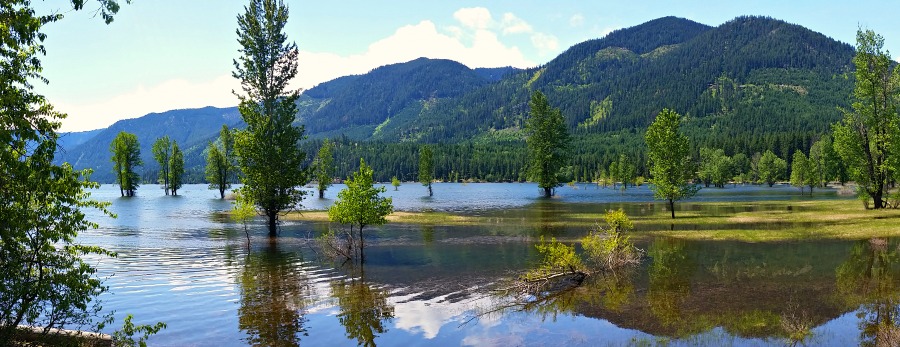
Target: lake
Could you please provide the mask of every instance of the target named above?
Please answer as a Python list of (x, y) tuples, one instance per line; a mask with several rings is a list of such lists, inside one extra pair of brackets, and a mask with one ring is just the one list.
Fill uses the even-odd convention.
[[(118, 252), (118, 258), (93, 260), (111, 291), (102, 296), (105, 311), (115, 311), (118, 324), (126, 314), (134, 314), (136, 324), (164, 321), (169, 327), (150, 339), (151, 346), (354, 346), (358, 345), (451, 346), (583, 345), (587, 346), (656, 345), (764, 346), (790, 344), (832, 346), (887, 343), (894, 346), (900, 339), (900, 253), (896, 239), (762, 243), (691, 241), (663, 238), (639, 239), (638, 246), (647, 252), (640, 266), (630, 271), (605, 274), (559, 296), (528, 298), (524, 302), (493, 291), (498, 283), (528, 269), (539, 260), (533, 244), (539, 236), (580, 237), (588, 231), (566, 225), (551, 227), (492, 226), (390, 225), (372, 228), (364, 267), (334, 265), (318, 257), (307, 239), (328, 228), (327, 223), (285, 222), (276, 243), (269, 242), (262, 219), (249, 224), (253, 238), (248, 248), (242, 227), (215, 213), (230, 209), (230, 202), (216, 199), (218, 193), (201, 185), (186, 185), (178, 197), (165, 196), (157, 185), (141, 185), (135, 198), (120, 198), (117, 186), (107, 184), (92, 193), (94, 199), (111, 201), (116, 220), (88, 211), (101, 228), (80, 234), (79, 241)], [(623, 193), (586, 184), (560, 188), (553, 199), (541, 199), (536, 185), (515, 183), (435, 184), (432, 198), (420, 184), (405, 183), (397, 191), (387, 188), (397, 210), (414, 211), (429, 210), (488, 216), (535, 218), (552, 221), (560, 211), (598, 211), (623, 206), (633, 215), (649, 208), (663, 208), (646, 186), (628, 189)], [(689, 202), (830, 199), (839, 198), (834, 190), (819, 190), (811, 197), (792, 187), (741, 186), (706, 190), (678, 208), (703, 208)], [(325, 200), (309, 195), (303, 205), (309, 209), (325, 209), (343, 186), (338, 184), (327, 191)]]

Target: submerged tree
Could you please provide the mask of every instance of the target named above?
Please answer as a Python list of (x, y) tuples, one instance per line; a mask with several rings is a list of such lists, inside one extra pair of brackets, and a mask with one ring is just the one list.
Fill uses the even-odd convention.
[(421, 147), (419, 154), (419, 173), (418, 178), (422, 185), (427, 187), (429, 196), (433, 196), (432, 183), (434, 179), (434, 174), (433, 153), (430, 146), (426, 145)]
[[(347, 253), (341, 254), (349, 258), (355, 258), (354, 245), (359, 252), (360, 262), (365, 263), (364, 249), (365, 245), (363, 232), (365, 227), (371, 225), (380, 225), (387, 222), (386, 216), (393, 212), (392, 198), (379, 196), (387, 190), (382, 186), (375, 188), (373, 178), (373, 171), (361, 158), (359, 171), (353, 174), (346, 182), (347, 188), (338, 193), (338, 199), (328, 210), (329, 220), (335, 222), (343, 224), (349, 224), (350, 229), (346, 236)], [(354, 236), (354, 227), (358, 233)], [(332, 242), (329, 246), (335, 246)], [(332, 237), (328, 235), (324, 237)]]
[(787, 168), (787, 164), (785, 160), (778, 157), (775, 153), (768, 149), (760, 158), (758, 162), (759, 180), (768, 184), (769, 187), (772, 187), (776, 181), (782, 179)]
[(888, 207), (884, 198), (887, 185), (892, 178), (891, 174), (899, 171), (900, 161), (900, 119), (897, 112), (897, 103), (900, 96), (900, 70), (896, 69), (889, 53), (883, 50), (884, 38), (870, 30), (858, 30), (857, 35), (857, 52), (853, 60), (855, 68), (855, 89), (851, 96), (852, 108), (844, 111), (843, 121), (833, 125), (834, 147), (846, 165), (851, 178), (855, 181), (862, 191), (872, 198), (876, 209)]
[(207, 148), (207, 162), (205, 170), (205, 174), (206, 178), (209, 183), (209, 189), (219, 189), (221, 199), (225, 199), (225, 191), (229, 188), (234, 176), (233, 147), (234, 142), (232, 132), (224, 124), (217, 142), (210, 142)]
[(565, 125), (565, 120), (559, 109), (551, 107), (546, 97), (539, 91), (533, 91), (530, 102), (530, 116), (526, 119), (525, 130), (527, 137), (528, 158), (527, 169), (529, 179), (538, 183), (539, 188), (543, 189), (545, 198), (552, 196), (553, 189), (561, 185), (558, 175), (560, 171), (570, 159), (570, 138)]
[[(798, 150), (794, 154), (792, 160), (790, 181), (791, 185), (800, 188), (802, 194), (804, 188), (807, 184), (810, 178), (809, 166), (809, 162), (805, 154)], [(809, 192), (812, 193), (812, 188)]]
[(168, 164), (170, 177), (169, 178), (169, 182), (172, 194), (173, 195), (177, 195), (177, 191), (183, 186), (184, 162), (183, 154), (176, 142), (172, 141), (172, 154)]
[(645, 136), (646, 142), (649, 149), (649, 159), (652, 187), (655, 198), (668, 200), (672, 218), (675, 219), (674, 202), (678, 200), (689, 198), (699, 190), (697, 186), (689, 182), (692, 175), (690, 156), (690, 148), (687, 137), (679, 131), (681, 117), (675, 112), (665, 108), (657, 116), (656, 120), (650, 125)]
[(315, 176), (317, 181), (318, 195), (320, 199), (324, 198), (324, 193), (327, 188), (331, 186), (335, 170), (333, 162), (333, 150), (334, 144), (327, 139), (324, 140), (315, 160), (314, 166)]
[(172, 142), (167, 135), (157, 139), (153, 144), (151, 150), (155, 159), (160, 167), (159, 169), (158, 182), (162, 184), (166, 195), (170, 195), (170, 159), (172, 155)]
[(120, 189), (120, 195), (130, 197), (134, 196), (136, 190), (139, 185), (140, 176), (135, 171), (137, 167), (143, 164), (140, 154), (140, 147), (136, 135), (121, 131), (110, 144), (110, 150), (112, 153), (112, 160), (114, 164), (114, 170)]
[(305, 195), (299, 188), (309, 182), (309, 173), (304, 164), (306, 155), (298, 146), (303, 137), (304, 127), (293, 125), (297, 108), (298, 90), (288, 90), (288, 83), (296, 76), (298, 51), (295, 43), (288, 43), (284, 30), (288, 16), (288, 9), (281, 0), (252, 0), (245, 8), (245, 14), (238, 16), (238, 41), (241, 45), (240, 56), (234, 63), (234, 77), (240, 79), (244, 94), (237, 94), (240, 100), (239, 110), (247, 128), (236, 133), (235, 140), (235, 152), (243, 174), (241, 192), (255, 203), (266, 217), (270, 237), (277, 236), (278, 217), (282, 212), (296, 208)]
[[(83, 261), (84, 256), (114, 255), (98, 247), (82, 245), (75, 241), (78, 233), (98, 226), (86, 219), (83, 208), (97, 208), (106, 213), (107, 204), (90, 200), (90, 195), (86, 190), (100, 186), (89, 181), (90, 170), (75, 171), (70, 164), (54, 165), (60, 122), (66, 116), (54, 110), (45, 97), (34, 92), (33, 82), (48, 82), (41, 74), (40, 55), (45, 53), (43, 26), (62, 19), (62, 14), (37, 15), (28, 0), (6, 0), (0, 6), (0, 86), (0, 285), (0, 344), (17, 345), (19, 325), (46, 327), (41, 333), (47, 334), (50, 328), (97, 330), (94, 320), (100, 312), (99, 296), (108, 290), (97, 276), (93, 263)], [(99, 12), (108, 24), (119, 7), (115, 0), (100, 0)], [(79, 10), (84, 7), (84, 0), (73, 0), (74, 9)]]

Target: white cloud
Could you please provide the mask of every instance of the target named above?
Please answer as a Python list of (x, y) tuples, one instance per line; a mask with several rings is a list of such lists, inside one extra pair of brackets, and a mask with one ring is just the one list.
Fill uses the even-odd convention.
[(488, 9), (481, 7), (476, 7), (472, 8), (463, 8), (455, 12), (453, 16), (464, 26), (473, 29), (485, 29), (491, 26), (493, 21), (490, 13)]
[(579, 13), (572, 16), (569, 20), (569, 22), (570, 26), (574, 27), (578, 27), (584, 24), (585, 19), (583, 15)]
[(194, 82), (179, 79), (167, 81), (152, 87), (139, 86), (134, 90), (125, 92), (104, 101), (93, 103), (82, 103), (63, 100), (51, 100), (57, 110), (68, 114), (61, 127), (61, 131), (80, 131), (96, 129), (106, 127), (118, 120), (139, 117), (152, 112), (160, 112), (176, 109), (205, 107), (205, 106), (228, 107), (237, 105), (237, 98), (231, 93), (232, 89), (240, 91), (240, 84), (229, 73), (210, 81)]
[(538, 49), (541, 54), (546, 54), (552, 52), (554, 52), (558, 49), (559, 45), (558, 39), (552, 35), (540, 33), (536, 33), (531, 35), (532, 44)]
[(503, 34), (510, 34), (529, 33), (533, 32), (533, 29), (530, 24), (529, 24), (520, 18), (511, 13), (504, 13), (502, 20), (501, 25), (503, 29)]

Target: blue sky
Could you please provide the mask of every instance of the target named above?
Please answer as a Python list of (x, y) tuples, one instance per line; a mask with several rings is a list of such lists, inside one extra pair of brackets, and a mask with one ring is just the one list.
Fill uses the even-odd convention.
[[(801, 25), (843, 42), (854, 43), (857, 27), (871, 28), (885, 37), (886, 47), (896, 58), (900, 52), (900, 25), (896, 19), (900, 5), (890, 1), (621, 1), (307, 1), (286, 1), (291, 10), (287, 32), (290, 39), (296, 41), (301, 51), (299, 73), (293, 87), (304, 88), (344, 75), (364, 73), (378, 66), (425, 57), (454, 59), (472, 67), (516, 66), (529, 67), (543, 64), (574, 44), (602, 36), (615, 29), (634, 26), (659, 17), (672, 15), (715, 26), (741, 15), (764, 15)], [(87, 11), (73, 12), (69, 0), (35, 1), (39, 13), (64, 12), (66, 19), (46, 26), (48, 54), (43, 60), (45, 74), (51, 85), (37, 87), (59, 110), (70, 114), (63, 124), (63, 131), (80, 131), (105, 127), (120, 119), (139, 117), (151, 112), (208, 106), (234, 106), (237, 102), (231, 91), (240, 87), (231, 76), (232, 60), (237, 57), (236, 18), (247, 1), (227, 0), (136, 0), (122, 8), (114, 23), (107, 26), (89, 10), (97, 9), (97, 2), (88, 2)]]

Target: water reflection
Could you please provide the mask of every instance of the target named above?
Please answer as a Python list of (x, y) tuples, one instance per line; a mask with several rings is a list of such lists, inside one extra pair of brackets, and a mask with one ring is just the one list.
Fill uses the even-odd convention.
[(691, 294), (691, 284), (690, 280), (696, 268), (692, 259), (685, 250), (685, 243), (679, 240), (665, 238), (654, 241), (648, 251), (648, 255), (652, 260), (649, 270), (649, 286), (647, 296), (648, 305), (653, 316), (659, 320), (663, 327), (677, 329), (676, 335), (682, 335), (699, 332), (709, 328), (704, 322), (691, 319), (686, 320), (682, 312), (682, 306)]
[(900, 252), (896, 241), (883, 238), (874, 238), (859, 241), (852, 247), (847, 260), (836, 269), (838, 293), (850, 306), (860, 306), (856, 316), (860, 319), (860, 344), (864, 346), (895, 346), (900, 345), (900, 298), (900, 287), (897, 282), (900, 277)]
[(306, 308), (311, 303), (310, 298), (314, 297), (314, 290), (301, 266), (303, 262), (300, 253), (279, 250), (276, 244), (270, 244), (257, 251), (253, 250), (245, 256), (242, 270), (238, 278), (240, 289), (239, 328), (246, 333), (245, 341), (252, 346), (299, 346), (300, 336), (306, 336), (307, 332), (304, 326), (307, 320), (304, 316)]
[(375, 338), (387, 331), (385, 323), (394, 317), (394, 307), (388, 303), (389, 293), (384, 289), (366, 282), (364, 271), (361, 266), (358, 270), (359, 277), (343, 278), (331, 282), (331, 294), (337, 301), (339, 312), (337, 316), (339, 321), (345, 328), (347, 339), (354, 339), (362, 346), (375, 346)]

